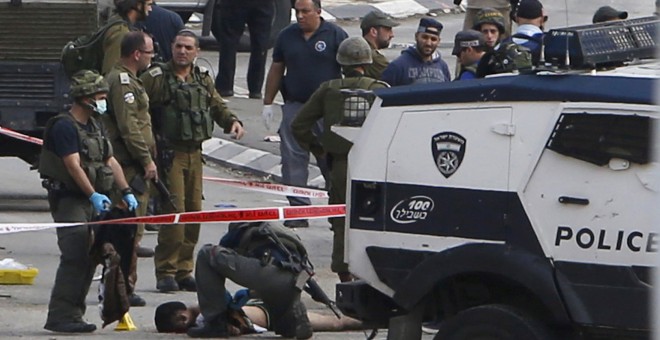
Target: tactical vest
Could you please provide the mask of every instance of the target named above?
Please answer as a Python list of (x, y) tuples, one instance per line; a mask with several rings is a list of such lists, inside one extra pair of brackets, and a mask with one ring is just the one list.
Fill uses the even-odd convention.
[(164, 113), (163, 135), (170, 141), (177, 142), (196, 142), (200, 143), (212, 137), (214, 122), (210, 113), (210, 103), (212, 94), (208, 92), (202, 81), (204, 76), (198, 67), (193, 67), (192, 73), (193, 83), (179, 81), (174, 73), (170, 68), (168, 64), (159, 64), (164, 71), (164, 76), (168, 86), (168, 92)]
[[(89, 124), (92, 128), (91, 131), (87, 131), (79, 125), (71, 115), (67, 113), (63, 113), (52, 118), (47, 122), (44, 135), (44, 140), (48, 140), (48, 135), (51, 127), (60, 119), (68, 119), (77, 130), (80, 160), (82, 168), (86, 174), (95, 191), (102, 193), (108, 193), (112, 188), (114, 181), (113, 173), (111, 168), (104, 163), (112, 154), (112, 147), (109, 141), (104, 135), (100, 127), (94, 118), (90, 117)], [(64, 185), (64, 190), (78, 193), (82, 193), (82, 191), (66, 168), (63, 160), (52, 151), (46, 148), (42, 148), (39, 163), (39, 172), (43, 178), (58, 181)]]
[(352, 146), (352, 143), (331, 131), (331, 126), (338, 124), (344, 119), (345, 111), (352, 108), (366, 109), (368, 111), (373, 103), (375, 96), (367, 96), (366, 102), (364, 97), (351, 96), (351, 91), (345, 90), (370, 90), (374, 84), (379, 83), (374, 78), (360, 76), (341, 79), (336, 79), (329, 81), (328, 85), (327, 96), (324, 102), (324, 132), (321, 138), (321, 143), (326, 151), (332, 154), (337, 155), (347, 154)]
[(267, 247), (271, 249), (278, 249), (276, 242), (269, 238), (265, 229), (263, 228), (267, 228), (274, 233), (288, 251), (293, 255), (295, 263), (290, 265), (306, 265), (307, 261), (307, 252), (299, 237), (294, 233), (288, 229), (282, 226), (265, 223), (254, 224), (246, 223), (238, 228), (244, 228), (238, 245), (234, 250), (241, 255), (251, 257), (260, 257), (261, 255), (256, 252)]

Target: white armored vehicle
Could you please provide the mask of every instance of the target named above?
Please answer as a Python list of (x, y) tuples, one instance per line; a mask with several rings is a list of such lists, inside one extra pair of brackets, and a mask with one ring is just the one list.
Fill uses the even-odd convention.
[[(657, 159), (652, 158), (657, 143), (658, 109), (653, 102), (660, 64), (656, 61), (639, 61), (654, 54), (656, 17), (617, 23), (559, 29), (546, 34), (545, 59), (555, 64), (571, 64), (571, 68), (552, 67), (531, 75), (504, 75), (476, 80), (385, 89), (375, 92), (379, 95), (354, 142), (349, 158), (346, 246), (345, 256), (351, 272), (362, 280), (337, 285), (337, 304), (344, 313), (389, 329), (388, 339), (419, 339), (422, 321), (440, 320), (438, 339), (500, 339), (649, 338), (652, 269), (660, 247), (657, 224), (652, 223), (659, 188)], [(351, 127), (334, 128), (338, 133), (349, 137)], [(593, 66), (609, 65), (606, 71)]]

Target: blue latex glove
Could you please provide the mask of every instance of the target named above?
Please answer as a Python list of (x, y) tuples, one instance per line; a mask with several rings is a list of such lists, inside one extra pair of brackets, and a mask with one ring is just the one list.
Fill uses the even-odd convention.
[(127, 194), (123, 196), (123, 200), (128, 206), (129, 211), (134, 211), (138, 206), (138, 202), (135, 197), (134, 194), (130, 193)]
[(105, 195), (101, 194), (97, 192), (94, 192), (89, 198), (90, 202), (92, 203), (94, 208), (97, 213), (105, 212), (109, 211), (111, 204), (111, 202), (109, 198)]

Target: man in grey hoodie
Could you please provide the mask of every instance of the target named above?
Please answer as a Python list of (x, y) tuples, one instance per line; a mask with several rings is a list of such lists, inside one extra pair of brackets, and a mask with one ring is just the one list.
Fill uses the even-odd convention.
[(420, 19), (420, 23), (417, 31), (415, 35), (416, 44), (403, 51), (401, 55), (390, 63), (383, 73), (381, 79), (392, 86), (398, 86), (422, 83), (441, 82), (450, 81), (450, 74), (446, 62), (442, 60), (440, 54), (436, 51), (440, 41), (440, 34), (443, 27), (441, 23), (434, 19), (425, 17)]

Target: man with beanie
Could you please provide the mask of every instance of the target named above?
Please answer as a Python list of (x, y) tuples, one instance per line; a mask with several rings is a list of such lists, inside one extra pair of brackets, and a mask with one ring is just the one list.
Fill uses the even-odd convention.
[(378, 50), (388, 48), (393, 37), (394, 37), (393, 28), (400, 24), (393, 20), (384, 13), (378, 10), (373, 10), (363, 18), (360, 26), (364, 40), (370, 45), (371, 49), (372, 63), (365, 66), (364, 75), (376, 79), (380, 79), (382, 73), (388, 65), (390, 63), (383, 54)]
[(403, 51), (399, 57), (390, 63), (383, 73), (380, 79), (392, 86), (398, 86), (422, 83), (443, 82), (451, 80), (450, 74), (447, 63), (442, 60), (440, 54), (436, 50), (440, 42), (440, 34), (444, 26), (435, 19), (424, 17), (420, 21), (415, 37), (416, 44)]
[(457, 62), (462, 66), (461, 71), (456, 80), (460, 80), (477, 79), (477, 67), (487, 48), (486, 42), (483, 34), (475, 30), (465, 30), (457, 33), (455, 37), (455, 43), (451, 54), (457, 56)]

